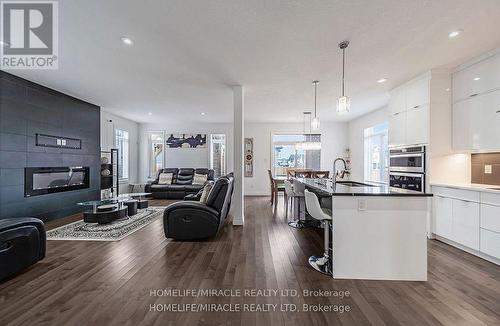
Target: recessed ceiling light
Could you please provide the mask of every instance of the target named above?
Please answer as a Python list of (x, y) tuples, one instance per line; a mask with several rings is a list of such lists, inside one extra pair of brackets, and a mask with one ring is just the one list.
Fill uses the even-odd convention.
[(203, 116), (207, 114), (204, 112), (199, 113)]
[(383, 83), (387, 81), (387, 79), (386, 78), (382, 78), (378, 80), (377, 79), (377, 83)]
[(472, 80), (476, 81), (480, 80), (480, 77), (476, 77)]
[(131, 38), (127, 37), (121, 37), (122, 44), (123, 42), (126, 45), (130, 46), (134, 44), (133, 40)]
[(150, 116), (152, 115), (152, 112), (150, 112), (146, 113)]
[(452, 89), (449, 88), (446, 88), (445, 91), (448, 92)]
[(450, 38), (454, 38), (460, 35), (463, 31), (462, 29), (457, 29), (459, 30), (455, 30), (449, 33), (449, 36)]

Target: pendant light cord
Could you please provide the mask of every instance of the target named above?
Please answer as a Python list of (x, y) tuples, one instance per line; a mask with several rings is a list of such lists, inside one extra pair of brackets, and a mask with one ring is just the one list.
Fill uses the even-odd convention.
[(342, 51), (343, 51), (342, 60), (343, 69), (342, 74), (342, 97), (346, 96), (345, 95), (344, 89), (345, 87), (345, 48), (343, 48)]
[(314, 96), (314, 116), (316, 119), (317, 115), (317, 87), (318, 81), (315, 81), (313, 82), (315, 87)]

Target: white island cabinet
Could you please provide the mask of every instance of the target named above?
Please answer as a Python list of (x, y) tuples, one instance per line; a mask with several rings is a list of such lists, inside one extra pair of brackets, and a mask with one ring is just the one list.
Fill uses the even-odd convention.
[(471, 185), (432, 185), (433, 198), (432, 229), (435, 238), (500, 265), (500, 191), (492, 190), (485, 186)]
[(350, 186), (339, 184), (333, 187), (331, 180), (319, 182), (314, 179), (294, 179), (294, 189), (300, 193), (306, 188), (323, 198), (322, 203), (331, 202), (332, 215), (333, 278), (338, 279), (395, 280), (418, 281), (427, 281), (427, 218), (430, 211), (431, 195), (414, 191), (392, 188), (385, 185), (375, 184), (368, 186)]

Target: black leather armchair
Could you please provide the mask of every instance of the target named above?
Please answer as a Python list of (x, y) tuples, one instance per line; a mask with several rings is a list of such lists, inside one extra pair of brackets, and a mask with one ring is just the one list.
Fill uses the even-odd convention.
[(178, 202), (170, 205), (165, 209), (163, 220), (165, 237), (181, 240), (188, 240), (208, 238), (215, 236), (223, 224), (229, 212), (233, 190), (233, 175), (229, 174), (218, 179), (215, 183), (207, 199), (206, 203), (202, 203), (194, 201), (188, 201)]
[(10, 218), (8, 219), (0, 219), (0, 281), (11, 276), (44, 258), (46, 249), (46, 234), (43, 222), (35, 218)]

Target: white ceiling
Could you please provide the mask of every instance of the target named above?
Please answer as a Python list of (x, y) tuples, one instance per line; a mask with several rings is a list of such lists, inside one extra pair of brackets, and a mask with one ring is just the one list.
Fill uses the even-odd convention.
[[(283, 122), (302, 121), (301, 112), (313, 105), (312, 79), (319, 79), (319, 114), (323, 121), (345, 121), (385, 105), (388, 99), (387, 90), (431, 68), (455, 66), (472, 57), (500, 46), (500, 0), (251, 0), (188, 0), (164, 1), (84, 0), (86, 1), (59, 1), (60, 40), (59, 71), (16, 71), (15, 74), (70, 94), (101, 106), (109, 111), (139, 122), (163, 122), (181, 119), (189, 121), (232, 122), (232, 93), (229, 85), (244, 85), (246, 120), (256, 122)], [(340, 92), (341, 53), (337, 46), (345, 38), (351, 42), (347, 51), (346, 90), (352, 101), (351, 113), (340, 118), (334, 113), (334, 103)], [(457, 39), (448, 39), (448, 33), (458, 27), (465, 31)], [(120, 36), (131, 36), (136, 45), (127, 47), (121, 43)], [(375, 82), (383, 76), (389, 81), (381, 85)]]

